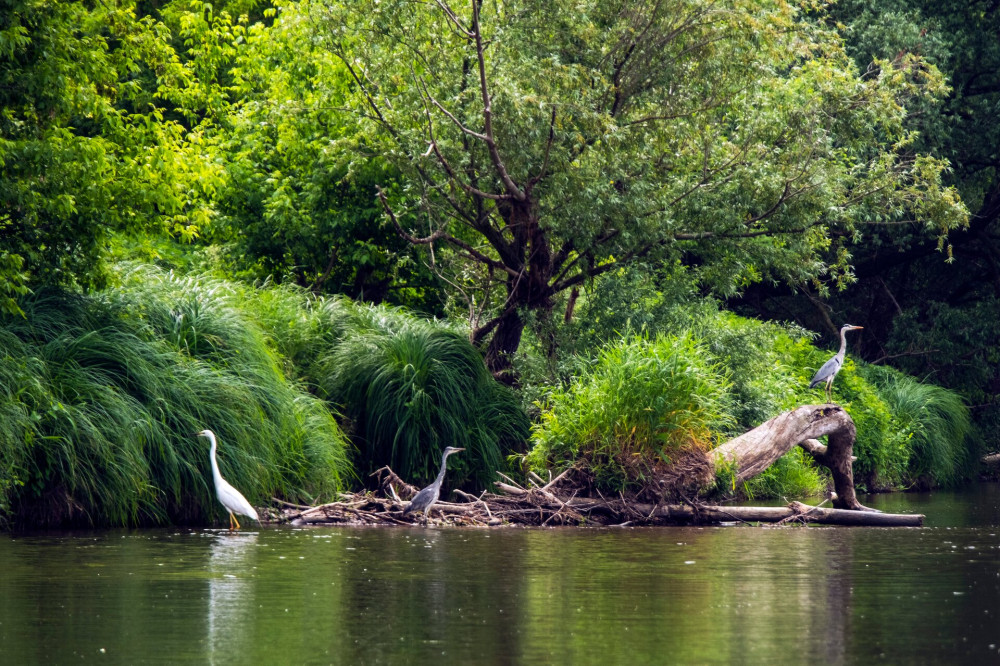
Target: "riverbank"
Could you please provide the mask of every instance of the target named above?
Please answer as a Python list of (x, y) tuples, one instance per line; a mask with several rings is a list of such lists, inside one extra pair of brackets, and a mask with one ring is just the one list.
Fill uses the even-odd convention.
[(299, 505), (273, 499), (282, 508), (261, 510), (265, 522), (296, 525), (397, 526), (425, 525), (479, 527), (524, 526), (609, 526), (622, 527), (668, 525), (711, 525), (745, 523), (792, 524), (814, 523), (832, 525), (885, 527), (920, 527), (925, 519), (922, 514), (895, 514), (872, 510), (863, 511), (825, 508), (825, 501), (816, 507), (797, 502), (772, 507), (707, 504), (696, 499), (681, 503), (647, 503), (621, 497), (613, 499), (570, 496), (559, 493), (559, 477), (544, 485), (533, 482), (526, 488), (509, 479), (495, 484), (500, 493), (482, 493), (477, 496), (455, 490), (462, 502), (436, 502), (427, 514), (404, 512), (408, 503), (399, 496), (412, 497), (418, 489), (402, 481), (388, 467), (378, 471), (381, 492), (342, 493), (339, 501), (313, 506)]

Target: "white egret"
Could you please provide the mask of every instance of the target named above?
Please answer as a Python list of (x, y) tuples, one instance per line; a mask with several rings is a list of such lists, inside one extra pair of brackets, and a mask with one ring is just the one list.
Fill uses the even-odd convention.
[(841, 344), (838, 353), (821, 367), (814, 376), (808, 388), (813, 388), (822, 383), (826, 384), (826, 394), (828, 402), (832, 402), (832, 384), (835, 377), (841, 368), (845, 357), (846, 349), (846, 332), (854, 330), (859, 330), (864, 327), (847, 324), (841, 328), (840, 333)]
[(449, 455), (465, 450), (464, 448), (446, 447), (443, 453), (440, 471), (433, 483), (418, 492), (412, 499), (403, 512), (405, 514), (416, 511), (423, 511), (426, 520), (432, 506), (439, 499), (441, 486), (446, 472), (446, 462)]
[(216, 457), (217, 445), (215, 434), (210, 430), (206, 429), (197, 433), (197, 436), (208, 438), (211, 443), (210, 456), (216, 493), (219, 500), (229, 513), (230, 521), (230, 530), (236, 529), (240, 529), (240, 525), (234, 514), (241, 514), (259, 522), (258, 514), (245, 497), (222, 477), (219, 468)]

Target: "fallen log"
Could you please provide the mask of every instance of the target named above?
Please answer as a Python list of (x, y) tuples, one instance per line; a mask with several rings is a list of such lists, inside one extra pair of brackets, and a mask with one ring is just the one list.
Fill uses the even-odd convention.
[[(833, 501), (836, 508), (864, 511), (869, 510), (857, 501), (853, 483), (852, 454), (856, 433), (855, 425), (844, 409), (835, 404), (821, 405), (806, 405), (784, 413), (712, 450), (717, 462), (737, 465), (736, 482), (741, 483), (761, 473), (783, 455), (796, 446), (802, 446), (819, 463), (830, 469), (837, 498)], [(824, 435), (829, 436), (826, 448), (815, 439)]]
[[(633, 505), (633, 509), (652, 518), (662, 518), (673, 524), (717, 524), (737, 522), (752, 523), (784, 523), (794, 521), (798, 522), (848, 526), (907, 527), (920, 527), (925, 517), (921, 514), (889, 514), (871, 511), (832, 509), (806, 505), (799, 502), (793, 502), (786, 506), (767, 507), (673, 504), (660, 506), (640, 504)], [(574, 508), (582, 509), (571, 502)]]
[[(340, 501), (313, 507), (289, 505), (276, 517), (277, 522), (373, 525), (406, 524), (501, 525), (651, 525), (716, 524), (736, 522), (784, 524), (790, 522), (861, 526), (920, 526), (924, 516), (917, 514), (884, 514), (860, 505), (853, 487), (852, 452), (856, 431), (853, 421), (840, 406), (831, 404), (803, 406), (782, 414), (702, 456), (691, 466), (686, 480), (714, 477), (714, 470), (724, 465), (735, 470), (735, 481), (740, 484), (762, 472), (795, 446), (800, 446), (820, 464), (830, 468), (835, 490), (832, 509), (793, 502), (783, 507), (713, 506), (685, 495), (684, 473), (673, 476), (678, 485), (658, 498), (658, 503), (649, 503), (638, 497), (614, 499), (576, 496), (581, 489), (570, 476), (575, 465), (547, 482), (538, 476), (529, 474), (529, 487), (523, 487), (509, 477), (501, 474), (504, 481), (493, 484), (502, 494), (462, 495), (469, 501), (461, 503), (437, 502), (426, 519), (422, 513), (404, 515), (405, 500), (418, 491), (386, 467), (376, 472), (383, 498), (370, 493), (343, 496)], [(815, 439), (822, 436), (828, 437), (826, 446)]]

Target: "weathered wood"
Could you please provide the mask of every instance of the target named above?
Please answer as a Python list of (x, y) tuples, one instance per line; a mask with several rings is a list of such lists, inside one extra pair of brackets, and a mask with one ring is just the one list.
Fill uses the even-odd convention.
[(715, 524), (735, 522), (756, 523), (782, 523), (793, 522), (862, 526), (920, 526), (924, 516), (916, 514), (886, 514), (877, 512), (820, 508), (795, 502), (783, 507), (761, 507), (676, 504), (652, 504), (589, 498), (562, 498), (539, 489), (528, 490), (511, 486), (512, 495), (484, 495), (465, 503), (437, 502), (428, 517), (401, 514), (403, 505), (394, 500), (361, 493), (350, 501), (329, 503), (304, 511), (289, 506), (278, 520), (295, 524), (368, 524), (372, 525), (455, 524), (474, 526), (492, 526), (504, 524), (547, 525), (557, 522), (563, 525), (652, 525)]
[(828, 436), (828, 444), (824, 452), (815, 446), (807, 446), (815, 459), (830, 469), (837, 497), (835, 507), (843, 509), (868, 510), (856, 500), (851, 462), (856, 429), (849, 415), (838, 405), (805, 405), (780, 415), (718, 447), (713, 451), (717, 460), (737, 465), (736, 482), (743, 482), (761, 473), (783, 455), (796, 446), (824, 435)]
[[(798, 446), (815, 458), (824, 456), (827, 451), (827, 447), (815, 439), (808, 439), (799, 443)], [(851, 458), (852, 463), (857, 461), (857, 457), (852, 455)]]
[[(889, 514), (877, 512), (813, 507), (794, 501), (787, 507), (726, 506), (705, 505), (697, 507), (673, 504), (666, 505), (632, 504), (631, 508), (652, 518), (660, 518), (672, 523), (686, 523), (717, 524), (737, 521), (746, 522), (776, 523), (792, 520), (821, 524), (852, 526), (922, 526), (924, 516), (920, 514)], [(596, 509), (598, 504), (592, 500), (575, 500), (568, 503), (572, 508), (582, 511)]]

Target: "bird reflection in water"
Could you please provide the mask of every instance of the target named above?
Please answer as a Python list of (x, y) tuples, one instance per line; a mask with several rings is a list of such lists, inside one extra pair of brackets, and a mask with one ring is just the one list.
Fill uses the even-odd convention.
[(208, 565), (209, 589), (207, 612), (208, 650), (210, 661), (214, 663), (216, 655), (222, 661), (231, 661), (233, 654), (240, 654), (239, 645), (249, 640), (257, 605), (254, 601), (256, 594), (256, 566), (258, 554), (258, 535), (254, 533), (233, 533), (223, 532), (214, 536)]

